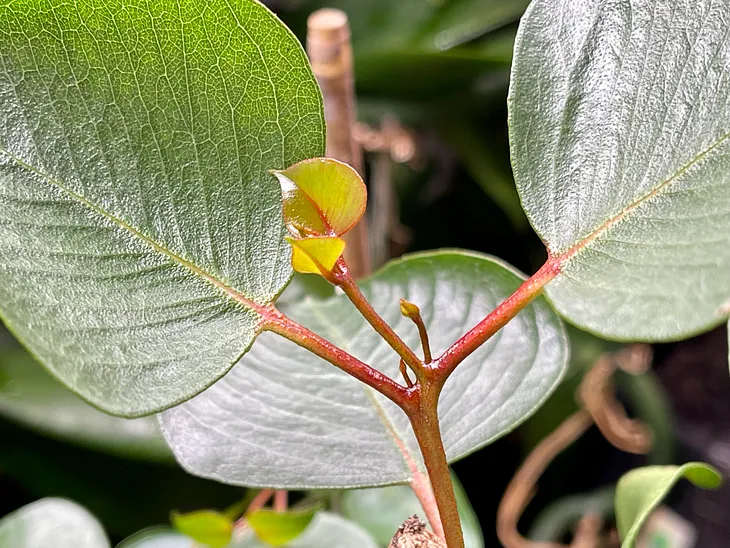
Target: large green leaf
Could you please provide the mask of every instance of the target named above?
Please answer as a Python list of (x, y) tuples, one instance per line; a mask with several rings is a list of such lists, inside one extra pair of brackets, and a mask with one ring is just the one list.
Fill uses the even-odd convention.
[(0, 8), (0, 226), (0, 307), (4, 322), (59, 379), (94, 404), (117, 415), (135, 416), (155, 412), (190, 398), (224, 374), (255, 339), (260, 319), (251, 303), (268, 304), (290, 278), (289, 247), (283, 239), (279, 187), (268, 171), (323, 152), (323, 119), (320, 95), (298, 41), (268, 10), (254, 0), (190, 2), (113, 0), (101, 3), (22, 0)]
[(717, 470), (703, 463), (689, 463), (682, 466), (653, 466), (635, 469), (623, 476), (619, 482), (616, 489), (615, 509), (617, 529), (622, 540), (622, 548), (633, 548), (642, 526), (651, 513), (679, 480), (685, 478), (697, 486), (709, 489), (716, 489), (722, 483), (722, 477)]
[(102, 527), (95, 517), (82, 507), (68, 500), (55, 498), (46, 498), (26, 506), (12, 513), (0, 520), (0, 546), (10, 548), (109, 548), (110, 544)]
[[(162, 431), (183, 467), (192, 473), (230, 483), (253, 486), (297, 488), (371, 486), (408, 482), (411, 478), (408, 461), (419, 462), (420, 454), (405, 414), (391, 402), (310, 353), (274, 335), (266, 332), (236, 367), (227, 376), (198, 397), (161, 415)], [(445, 385), (439, 409), (448, 460), (455, 461), (513, 429), (539, 407), (561, 380), (569, 356), (561, 323), (543, 299), (538, 299), (463, 363)], [(412, 348), (419, 348), (419, 338), (415, 326), (400, 314), (399, 301), (401, 297), (418, 305), (429, 330), (434, 355), (438, 355), (520, 285), (524, 277), (500, 262), (485, 256), (452, 251), (417, 254), (394, 262), (363, 283), (362, 289), (375, 308)], [(382, 341), (342, 294), (327, 300), (306, 300), (284, 307), (287, 314), (392, 377), (399, 378), (398, 359), (387, 344)]]
[(516, 44), (509, 103), (512, 154), (517, 185), (527, 214), (563, 271), (547, 288), (547, 295), (563, 315), (576, 324), (607, 337), (622, 339), (665, 340), (685, 337), (719, 323), (728, 314), (723, 305), (730, 297), (730, 156), (730, 36), (727, 32), (730, 4), (708, 0), (535, 0), (522, 20)]
[[(383, 546), (387, 546), (397, 529), (409, 517), (415, 514), (425, 519), (425, 513), (413, 490), (409, 486), (396, 485), (384, 487), (365, 489), (348, 490), (343, 494), (341, 502), (343, 514), (364, 528)], [(458, 479), (452, 471), (452, 479), (464, 536), (465, 548), (484, 548), (484, 540), (478, 519), (465, 492)]]
[(152, 417), (126, 419), (114, 417), (97, 410), (64, 387), (47, 372), (25, 352), (18, 348), (0, 353), (0, 415), (12, 421), (52, 437), (87, 447), (123, 456), (163, 462), (174, 462), (170, 450), (162, 438), (156, 419)]

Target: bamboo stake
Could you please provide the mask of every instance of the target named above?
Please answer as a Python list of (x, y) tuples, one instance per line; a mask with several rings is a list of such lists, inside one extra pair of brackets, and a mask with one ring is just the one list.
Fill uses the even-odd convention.
[[(363, 160), (361, 147), (354, 138), (355, 120), (355, 104), (353, 59), (348, 19), (344, 12), (334, 9), (321, 9), (311, 14), (308, 20), (307, 49), (313, 71), (322, 91), (327, 129), (326, 152), (327, 156), (349, 164), (363, 176)], [(353, 274), (357, 278), (368, 274), (371, 269), (366, 217), (361, 220), (345, 237), (346, 243), (345, 258)]]

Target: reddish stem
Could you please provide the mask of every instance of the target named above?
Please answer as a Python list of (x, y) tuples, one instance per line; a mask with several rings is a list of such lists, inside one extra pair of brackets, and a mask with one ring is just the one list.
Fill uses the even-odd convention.
[(274, 504), (273, 504), (275, 512), (285, 512), (288, 507), (288, 491), (284, 490), (277, 490), (274, 495)]
[[(440, 430), (437, 407), (441, 386), (440, 382), (427, 379), (419, 386), (419, 405), (416, 411), (408, 413), (411, 424), (425, 463), (438, 510), (442, 531), (442, 537), (449, 548), (464, 548), (464, 542), (460, 519), (449, 468)], [(435, 532), (439, 530), (434, 527)]]
[(544, 286), (559, 274), (562, 261), (562, 257), (551, 257), (534, 275), (527, 280), (509, 297), (504, 301), (473, 328), (456, 342), (431, 364), (430, 368), (439, 372), (439, 376), (448, 377), (461, 362), (489, 339), (512, 319), (541, 293)]
[(408, 407), (411, 400), (413, 391), (401, 385), (394, 380), (356, 358), (303, 326), (292, 320), (276, 309), (270, 308), (265, 315), (264, 330), (272, 331), (306, 349), (344, 371), (379, 392), (404, 409)]
[(274, 489), (263, 489), (252, 499), (246, 510), (244, 514), (244, 518), (249, 515), (263, 508), (271, 498), (274, 494)]
[(338, 261), (333, 273), (338, 285), (365, 319), (369, 322), (374, 329), (414, 371), (419, 371), (423, 365), (421, 361), (416, 355), (375, 310), (362, 293), (342, 256)]

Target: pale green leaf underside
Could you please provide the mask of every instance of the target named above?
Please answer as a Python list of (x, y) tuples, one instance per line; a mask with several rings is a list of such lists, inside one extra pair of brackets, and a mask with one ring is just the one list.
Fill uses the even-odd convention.
[[(409, 486), (399, 485), (385, 487), (349, 490), (342, 493), (341, 504), (343, 515), (357, 523), (372, 535), (381, 546), (387, 546), (399, 526), (409, 517), (415, 514), (425, 520), (425, 513), (413, 490)], [(479, 521), (463, 488), (452, 472), (454, 490), (463, 531), (465, 548), (484, 548), (484, 541)]]
[[(160, 415), (164, 435), (182, 465), (190, 472), (229, 483), (265, 487), (300, 488), (370, 486), (409, 482), (412, 476), (405, 459), (420, 463), (418, 448), (405, 415), (395, 405), (326, 362), (275, 335), (264, 332), (248, 354), (227, 376), (197, 397)], [(463, 362), (446, 384), (438, 407), (448, 459), (453, 462), (511, 430), (539, 407), (563, 377), (568, 352), (561, 323), (543, 299), (538, 299), (490, 341)], [(435, 356), (442, 352), (518, 287), (524, 277), (505, 265), (486, 256), (449, 251), (413, 255), (391, 263), (361, 285), (374, 307), (412, 348), (420, 348), (416, 327), (399, 313), (399, 297), (419, 305), (428, 328)], [(324, 301), (306, 299), (282, 308), (288, 315), (395, 379), (400, 379), (397, 357), (341, 294)]]
[(207, 2), (38, 2), (24, 0), (0, 8), (0, 311), (9, 328), (63, 382), (100, 408), (130, 417), (163, 409), (191, 397), (225, 373), (253, 341), (259, 318), (243, 301), (270, 302), (290, 278), (289, 247), (283, 239), (278, 186), (266, 171), (323, 153), (323, 120), (320, 94), (300, 46), (288, 30), (264, 7), (253, 0), (214, 0)]
[(153, 416), (134, 419), (124, 419), (111, 416), (94, 408), (63, 386), (22, 350), (6, 350), (0, 356), (0, 416), (49, 436), (94, 449), (124, 456), (164, 462), (174, 462), (170, 451), (161, 436), (157, 421)]
[(643, 525), (652, 512), (680, 479), (684, 478), (690, 481), (698, 487), (712, 489), (717, 488), (722, 480), (722, 476), (712, 467), (702, 463), (689, 463), (682, 466), (654, 466), (635, 469), (623, 476), (617, 485), (615, 500), (615, 509), (617, 526), (622, 542), (622, 548), (633, 548)]
[(0, 519), (0, 546), (10, 548), (110, 548), (109, 541), (101, 525), (93, 515), (79, 505), (64, 499), (46, 498), (26, 506)]
[(509, 102), (513, 164), (522, 202), (532, 224), (555, 256), (566, 253), (562, 274), (547, 287), (547, 295), (562, 315), (578, 325), (610, 338), (656, 340), (681, 338), (720, 323), (727, 313), (722, 306), (730, 297), (730, 105), (730, 36), (727, 32), (730, 4), (711, 0), (535, 0), (522, 21), (516, 45)]

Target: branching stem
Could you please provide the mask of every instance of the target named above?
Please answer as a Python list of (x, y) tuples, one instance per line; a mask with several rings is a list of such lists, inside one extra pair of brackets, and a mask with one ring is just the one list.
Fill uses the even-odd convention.
[(545, 285), (552, 280), (559, 274), (562, 261), (562, 257), (551, 257), (534, 275), (527, 280), (509, 297), (433, 362), (430, 367), (440, 371), (447, 378), (461, 362), (488, 340), (503, 327), (538, 296), (540, 295)]
[(375, 310), (362, 293), (350, 272), (344, 259), (340, 258), (333, 272), (339, 286), (357, 309), (373, 328), (413, 370), (418, 371), (423, 368), (423, 363), (416, 355)]
[[(432, 362), (425, 325), (416, 321), (424, 351), (424, 362), (417, 356), (374, 309), (361, 292), (343, 259), (339, 260), (332, 272), (332, 282), (339, 286), (361, 314), (401, 358), (401, 370), (408, 386), (404, 386), (307, 329), (271, 306), (259, 311), (264, 318), (263, 329), (277, 333), (336, 366), (385, 396), (398, 405), (408, 416), (423, 456), (438, 511), (430, 511), (429, 516), (435, 531), (442, 533), (448, 548), (464, 548), (464, 542), (449, 468), (442, 439), (438, 417), (438, 400), (443, 385), (458, 365), (503, 327), (542, 292), (544, 286), (559, 274), (564, 257), (551, 257), (539, 271), (525, 282), (509, 297), (439, 357)], [(410, 382), (403, 363), (407, 364), (417, 375), (417, 383)]]
[(296, 322), (292, 320), (276, 309), (270, 308), (267, 312), (263, 329), (274, 332), (304, 348), (346, 372), (385, 396), (402, 408), (408, 408), (412, 399), (413, 391), (401, 385), (386, 375), (368, 365)]

